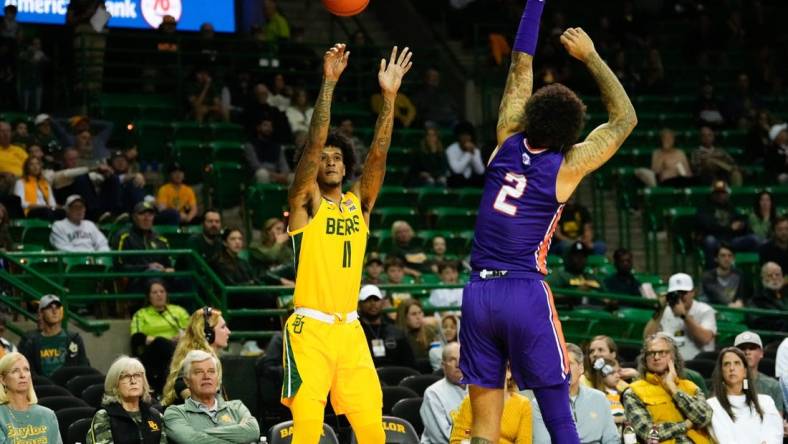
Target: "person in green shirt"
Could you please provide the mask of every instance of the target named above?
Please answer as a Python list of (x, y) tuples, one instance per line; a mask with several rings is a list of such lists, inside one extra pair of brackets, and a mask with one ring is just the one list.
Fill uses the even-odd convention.
[(279, 40), (286, 40), (290, 39), (290, 28), (286, 19), (280, 14), (275, 0), (264, 0), (263, 5), (263, 10), (266, 21), (263, 27), (264, 40), (267, 42), (271, 42), (275, 43)]
[(17, 352), (5, 354), (0, 360), (0, 443), (19, 443), (62, 444), (57, 418), (52, 410), (37, 404), (37, 398), (34, 390), (30, 365), (25, 356)]
[(175, 349), (176, 342), (183, 334), (189, 323), (189, 313), (182, 307), (169, 303), (167, 291), (163, 281), (156, 279), (148, 283), (146, 305), (134, 313), (130, 326), (132, 354), (141, 360), (150, 376), (151, 386), (156, 393), (161, 393), (167, 376), (169, 364)]
[(755, 199), (752, 212), (748, 216), (748, 224), (753, 233), (759, 238), (762, 243), (768, 240), (772, 233), (772, 226), (776, 218), (776, 210), (771, 193), (767, 191), (761, 191)]
[(62, 325), (63, 317), (63, 308), (60, 299), (55, 295), (50, 294), (44, 296), (40, 299), (38, 308), (40, 330), (28, 333), (19, 344), (19, 351), (27, 358), (33, 372), (39, 375), (49, 376), (62, 366), (89, 366), (90, 362), (87, 357), (83, 341), (78, 333), (71, 333), (64, 330)]

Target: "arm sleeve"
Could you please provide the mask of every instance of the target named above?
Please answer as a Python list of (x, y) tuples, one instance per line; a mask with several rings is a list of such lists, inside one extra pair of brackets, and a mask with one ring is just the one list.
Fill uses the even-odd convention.
[(462, 174), (469, 164), (473, 159), (473, 154), (461, 150), (458, 145), (454, 144), (446, 150), (447, 160), (451, 171), (455, 174)]
[(480, 175), (485, 173), (485, 166), (481, 156), (481, 152), (479, 149), (475, 149), (473, 154), (472, 163), (472, 167), (475, 173)]
[(19, 197), (21, 201), (21, 205), (23, 209), (27, 209), (30, 205), (30, 203), (26, 201), (25, 196), (24, 185), (21, 179), (18, 179), (15, 183), (14, 190), (14, 194)]
[(703, 328), (712, 331), (716, 336), (717, 330), (716, 319), (715, 312), (710, 309), (704, 313), (699, 322)]
[(61, 119), (50, 119), (52, 126), (53, 131), (55, 135), (60, 141), (62, 145), (67, 146), (73, 146), (75, 141), (74, 136), (67, 131), (64, 126), (61, 122)]
[(110, 251), (107, 238), (104, 235), (94, 224), (92, 227), (92, 237), (94, 250), (101, 252)]
[(689, 419), (696, 427), (705, 427), (711, 422), (712, 414), (712, 409), (706, 401), (703, 391), (698, 388), (696, 394), (692, 396), (679, 390), (673, 398), (677, 406), (687, 419)]
[(444, 407), (441, 402), (438, 394), (434, 391), (425, 392), (425, 397), (420, 410), (420, 415), (424, 424), (424, 435), (428, 437), (428, 441), (436, 443), (448, 441), (452, 430), (452, 425), (443, 411)]
[(232, 444), (232, 442), (201, 432), (195, 431), (180, 408), (176, 407), (170, 407), (165, 411), (164, 418), (164, 430), (170, 442), (178, 444), (190, 444), (194, 443), (207, 444)]
[(259, 426), (256, 419), (252, 416), (247, 407), (241, 401), (230, 401), (232, 408), (236, 409), (239, 417), (239, 423), (225, 426), (219, 426), (205, 430), (204, 433), (210, 436), (234, 443), (252, 443), (258, 441), (260, 434)]
[(188, 203), (190, 207), (190, 208), (195, 209), (197, 206), (197, 201), (196, 196), (193, 189), (190, 187), (188, 187), (187, 190), (188, 197), (187, 198)]
[(765, 442), (768, 444), (781, 444), (783, 441), (783, 419), (779, 412), (779, 408), (775, 406), (775, 402), (767, 395), (759, 395), (759, 402), (764, 413), (763, 418), (763, 425), (761, 438), (765, 438)]
[(603, 405), (602, 416), (606, 418), (603, 426), (601, 442), (603, 444), (620, 444), (621, 440), (617, 427), (614, 421), (610, 405), (606, 398), (600, 398), (601, 402), (600, 404)]
[(86, 437), (87, 444), (113, 444), (113, 442), (109, 420), (106, 410), (102, 409), (97, 412), (94, 416)]
[(245, 156), (248, 163), (251, 169), (255, 171), (261, 167), (261, 164), (255, 152), (254, 147), (251, 143), (244, 144)]
[(50, 233), (50, 242), (56, 250), (65, 251), (70, 251), (69, 244), (64, 231), (61, 224), (55, 223)]
[(48, 191), (47, 198), (47, 206), (50, 208), (55, 208), (57, 204), (54, 198), (54, 190), (51, 183), (47, 181), (47, 185), (49, 189)]

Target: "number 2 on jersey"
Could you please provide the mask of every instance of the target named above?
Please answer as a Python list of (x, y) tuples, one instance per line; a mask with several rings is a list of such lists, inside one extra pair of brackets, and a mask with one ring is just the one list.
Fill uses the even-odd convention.
[(527, 181), (524, 175), (512, 173), (511, 172), (506, 174), (504, 180), (514, 184), (514, 186), (507, 185), (503, 185), (496, 198), (494, 205), (494, 209), (510, 216), (515, 216), (517, 211), (517, 207), (507, 202), (506, 201), (507, 197), (517, 199), (521, 197), (525, 190)]

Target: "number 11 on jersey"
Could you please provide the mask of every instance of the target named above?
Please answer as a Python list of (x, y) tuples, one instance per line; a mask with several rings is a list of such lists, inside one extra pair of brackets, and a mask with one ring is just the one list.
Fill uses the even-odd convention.
[(522, 196), (526, 188), (527, 180), (524, 175), (508, 172), (504, 179), (505, 181), (513, 184), (515, 186), (507, 185), (503, 185), (496, 198), (494, 205), (494, 209), (510, 216), (515, 216), (517, 212), (517, 207), (510, 203), (506, 202), (507, 197), (511, 197), (513, 199), (517, 199)]

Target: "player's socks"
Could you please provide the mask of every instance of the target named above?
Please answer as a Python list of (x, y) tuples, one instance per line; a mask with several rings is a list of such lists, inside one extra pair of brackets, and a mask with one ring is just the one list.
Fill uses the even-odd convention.
[(572, 412), (568, 402), (569, 396), (569, 388), (567, 383), (553, 386), (534, 389), (533, 391), (538, 403), (545, 424), (551, 437), (552, 444), (580, 444)]
[(528, 0), (523, 13), (514, 42), (513, 49), (519, 52), (523, 52), (533, 56), (535, 54), (539, 33), (540, 21), (545, 2), (547, 0)]

